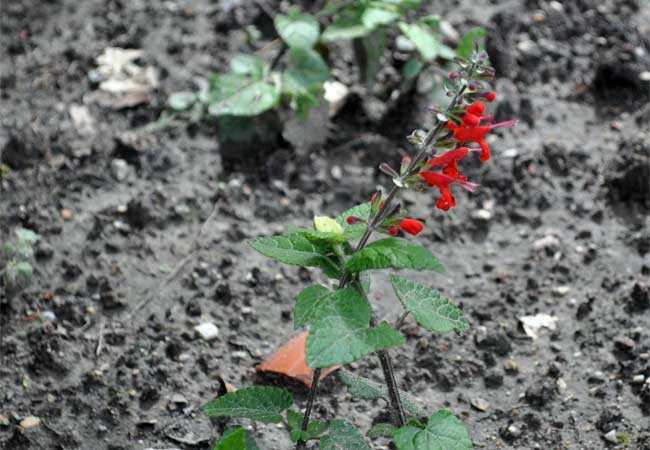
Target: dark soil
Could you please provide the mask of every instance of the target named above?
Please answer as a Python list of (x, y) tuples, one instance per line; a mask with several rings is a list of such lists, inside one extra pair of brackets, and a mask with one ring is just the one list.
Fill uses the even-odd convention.
[[(0, 446), (4, 449), (210, 449), (227, 424), (205, 418), (199, 407), (222, 389), (219, 376), (238, 387), (269, 381), (256, 376), (254, 366), (292, 334), (291, 315), (294, 295), (321, 275), (269, 261), (245, 246), (246, 238), (281, 233), (287, 225), (307, 225), (314, 214), (334, 214), (369, 198), (376, 184), (388, 182), (374, 169), (385, 155), (396, 162), (409, 146), (402, 137), (427, 119), (428, 95), (415, 93), (378, 110), (357, 96), (329, 125), (327, 144), (302, 154), (280, 137), (270, 146), (245, 147), (222, 154), (213, 122), (147, 131), (141, 127), (158, 119), (170, 92), (191, 88), (193, 78), (224, 68), (233, 52), (249, 51), (243, 29), (255, 23), (267, 41), (273, 37), (269, 19), (254, 2), (205, 0), (165, 2), (85, 0), (21, 1), (2, 3), (0, 157), (9, 170), (1, 182), (0, 239), (21, 225), (42, 235), (36, 254), (34, 284), (11, 301), (0, 293), (0, 416)], [(483, 186), (476, 195), (458, 194), (458, 206), (447, 215), (436, 209), (433, 195), (408, 193), (403, 197), (412, 214), (428, 222), (420, 241), (435, 252), (447, 268), (445, 275), (408, 274), (439, 288), (463, 307), (472, 327), (464, 336), (432, 336), (407, 320), (405, 349), (392, 352), (402, 388), (418, 396), (430, 411), (449, 407), (466, 422), (477, 448), (592, 450), (617, 447), (603, 437), (613, 430), (629, 439), (628, 449), (650, 449), (650, 252), (649, 11), (643, 0), (552, 2), (533, 0), (498, 2), (440, 1), (421, 12), (442, 14), (460, 33), (478, 24), (490, 29), (487, 48), (498, 71), (496, 113), (499, 119), (521, 118), (520, 125), (501, 134), (488, 165), (466, 164), (468, 176)], [(113, 111), (90, 100), (97, 87), (87, 76), (107, 46), (144, 49), (143, 62), (158, 68), (162, 84), (147, 104)], [(347, 418), (366, 431), (373, 422), (386, 420), (385, 404), (354, 401), (334, 376), (325, 382), (315, 415)], [(401, 312), (383, 274), (374, 275), (372, 296), (379, 317), (392, 319)], [(556, 331), (542, 330), (534, 341), (520, 329), (518, 317), (546, 312), (558, 318)], [(291, 449), (286, 433), (274, 426), (259, 426), (255, 434), (261, 449)], [(70, 118), (70, 105), (86, 105), (95, 124), (80, 133)], [(209, 344), (194, 335), (193, 326), (203, 321), (215, 322), (221, 334)], [(336, 75), (348, 84), (357, 78), (344, 51)], [(352, 368), (368, 376), (381, 378), (376, 359), (368, 358)], [(388, 54), (382, 80), (388, 86), (400, 59)], [(42, 419), (39, 427), (22, 430), (17, 423), (31, 414)], [(120, 181), (113, 174), (114, 159), (126, 160), (126, 177)], [(24, 320), (38, 308), (56, 320)], [(292, 384), (298, 403), (303, 406), (307, 392)], [(485, 412), (472, 407), (479, 398), (490, 404)]]

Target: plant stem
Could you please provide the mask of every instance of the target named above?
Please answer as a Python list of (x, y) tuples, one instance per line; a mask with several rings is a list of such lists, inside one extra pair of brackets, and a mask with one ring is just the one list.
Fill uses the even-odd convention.
[[(417, 170), (429, 151), (435, 139), (442, 130), (446, 122), (438, 121), (435, 127), (429, 130), (422, 143), (418, 152), (405, 172), (394, 184), (384, 200), (384, 204), (369, 222), (366, 230), (352, 254), (356, 254), (364, 248), (372, 234), (381, 224), (390, 210), (391, 204), (397, 193), (404, 185), (406, 178), (412, 175)], [(405, 424), (405, 416), (398, 390), (393, 367), (386, 349), (377, 352), (379, 357), (388, 391), (391, 405), (391, 414), (396, 424), (401, 427)], [(308, 427), (316, 391), (321, 372), (320, 368), (315, 368), (301, 430), (306, 433)], [(445, 116), (454, 107), (467, 87), (463, 86), (454, 96), (445, 110)], [(339, 282), (338, 289), (342, 289), (349, 283), (351, 275), (349, 271), (345, 270)], [(305, 441), (299, 440), (296, 445), (296, 450), (305, 450)], [(470, 73), (474, 70), (472, 65)]]
[[(303, 432), (307, 431), (315, 397), (316, 390), (320, 378), (321, 370), (320, 368), (315, 368), (312, 380), (312, 384), (309, 392), (307, 404), (303, 421), (301, 428)], [(302, 440), (298, 440), (296, 444), (296, 450), (304, 450), (306, 445), (306, 441)]]

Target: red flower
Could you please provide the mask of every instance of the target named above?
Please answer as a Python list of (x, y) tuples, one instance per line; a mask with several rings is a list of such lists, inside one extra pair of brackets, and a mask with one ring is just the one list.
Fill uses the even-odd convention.
[(461, 160), (466, 157), (469, 152), (480, 152), (481, 149), (461, 147), (435, 157), (428, 161), (428, 165), (432, 167), (443, 167), (443, 173), (458, 180), (466, 181), (468, 179), (459, 172), (458, 163)]
[(493, 102), (496, 98), (496, 93), (492, 91), (491, 91), (487, 93), (485, 97), (488, 102)]
[(422, 231), (424, 227), (423, 223), (417, 220), (413, 219), (405, 218), (399, 223), (399, 227), (404, 231), (414, 236), (418, 234)]
[(389, 233), (394, 236), (397, 235), (398, 231), (397, 227), (392, 226), (392, 227), (389, 228)]
[(463, 115), (463, 124), (457, 125), (452, 122), (448, 122), (448, 127), (453, 131), (454, 137), (462, 145), (466, 142), (475, 142), (480, 145), (482, 152), (480, 157), (481, 161), (487, 161), (490, 157), (490, 149), (484, 138), (491, 130), (496, 128), (515, 125), (518, 120), (512, 120), (500, 123), (487, 125), (480, 125), (480, 120), (486, 120), (489, 118), (479, 117), (470, 113)]
[(469, 191), (472, 192), (480, 186), (474, 183), (468, 182), (462, 179), (456, 178), (443, 173), (427, 171), (420, 172), (420, 174), (427, 182), (432, 187), (438, 187), (442, 196), (437, 203), (437, 207), (445, 211), (456, 205), (455, 199), (452, 195), (450, 185), (453, 184), (457, 184)]

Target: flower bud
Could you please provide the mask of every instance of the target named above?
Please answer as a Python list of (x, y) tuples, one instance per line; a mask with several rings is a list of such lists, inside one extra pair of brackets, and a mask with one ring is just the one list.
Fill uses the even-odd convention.
[(485, 95), (485, 99), (489, 102), (493, 102), (496, 98), (496, 94), (494, 91), (490, 91)]
[(392, 178), (399, 178), (399, 174), (389, 165), (386, 163), (381, 163), (379, 167), (380, 171), (384, 173)]
[(448, 77), (451, 81), (453, 81), (458, 78), (458, 74), (454, 71), (450, 71)]
[(393, 226), (389, 228), (389, 233), (394, 236), (398, 234), (398, 230), (397, 227)]

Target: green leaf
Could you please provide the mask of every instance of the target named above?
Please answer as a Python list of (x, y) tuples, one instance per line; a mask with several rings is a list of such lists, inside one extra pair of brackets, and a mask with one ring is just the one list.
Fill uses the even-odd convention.
[(364, 204), (359, 204), (337, 216), (336, 221), (344, 228), (344, 236), (349, 240), (360, 238), (365, 232), (367, 228), (367, 224), (348, 224), (347, 219), (350, 215), (364, 220), (368, 220), (370, 215), (370, 203), (362, 203)]
[(249, 75), (239, 74), (227, 74), (223, 75), (215, 75), (211, 81), (211, 94), (209, 100), (208, 112), (214, 116), (228, 115), (240, 117), (255, 116), (274, 107), (279, 99), (279, 92), (277, 87), (264, 81), (257, 81)]
[(230, 62), (231, 69), (234, 74), (245, 75), (250, 75), (254, 80), (259, 81), (263, 79), (267, 69), (265, 62), (261, 59), (252, 55), (242, 54), (234, 57)]
[(19, 240), (19, 241), (31, 244), (33, 244), (39, 240), (40, 236), (31, 230), (23, 228), (16, 228), (15, 232)]
[(416, 78), (424, 67), (424, 64), (416, 58), (412, 58), (404, 65), (403, 70), (403, 75), (406, 80), (412, 80)]
[(249, 432), (243, 428), (240, 427), (226, 431), (216, 445), (213, 450), (259, 450), (253, 438)]
[(312, 241), (329, 241), (334, 243), (338, 243), (345, 242), (346, 238), (344, 234), (335, 233), (331, 232), (324, 232), (316, 230), (306, 228), (290, 226), (286, 229), (291, 233), (296, 234), (300, 234), (304, 236), (308, 239)]
[(368, 433), (367, 436), (372, 439), (380, 437), (393, 437), (398, 429), (394, 425), (387, 423), (379, 423), (374, 425)]
[(329, 277), (336, 277), (340, 274), (338, 268), (326, 255), (331, 252), (331, 247), (326, 243), (316, 243), (299, 234), (291, 234), (287, 236), (260, 237), (249, 240), (248, 244), (253, 248), (262, 254), (268, 257), (287, 264), (297, 265), (307, 267), (321, 267)]
[(367, 301), (353, 288), (346, 288), (335, 292), (327, 302), (323, 302), (311, 327), (306, 346), (307, 364), (311, 367), (326, 367), (351, 363), (372, 352), (404, 343), (404, 337), (386, 323), (372, 329), (369, 325), (371, 314), (371, 308)]
[(203, 408), (205, 413), (210, 417), (221, 416), (240, 418), (246, 418), (267, 423), (278, 423), (282, 422), (282, 418), (281, 413), (293, 404), (293, 399), (290, 393), (283, 389), (273, 387), (259, 386), (241, 389), (225, 395), (209, 402)]
[(283, 88), (290, 92), (300, 92), (307, 91), (315, 85), (322, 86), (323, 83), (329, 79), (330, 75), (329, 68), (320, 55), (314, 50), (307, 48), (292, 48), (290, 52), (290, 69), (285, 72), (284, 80), (285, 86)]
[(365, 9), (361, 16), (361, 22), (367, 29), (372, 30), (380, 26), (389, 24), (400, 17), (399, 13), (376, 6), (370, 6)]
[(366, 27), (361, 21), (361, 15), (352, 13), (352, 14), (343, 16), (337, 19), (325, 29), (320, 39), (325, 43), (330, 43), (339, 40), (345, 40), (358, 38), (368, 34), (373, 30)]
[(471, 29), (462, 37), (456, 50), (456, 54), (461, 57), (469, 59), (472, 55), (473, 51), (474, 42), (478, 42), (480, 50), (483, 50), (485, 46), (485, 42), (486, 32), (484, 28), (480, 27), (476, 27)]
[(331, 294), (331, 291), (326, 287), (322, 285), (315, 285), (303, 289), (297, 297), (294, 312), (294, 325), (295, 329), (303, 327), (317, 316), (318, 311), (321, 309), (323, 302), (328, 301)]
[(287, 421), (290, 431), (290, 437), (293, 442), (300, 440), (306, 441), (322, 434), (327, 429), (327, 425), (325, 422), (317, 420), (311, 420), (308, 425), (307, 429), (304, 433), (301, 429), (304, 418), (303, 415), (290, 410), (287, 413)]
[(400, 22), (399, 27), (402, 32), (413, 44), (418, 50), (425, 60), (430, 61), (436, 58), (440, 51), (440, 47), (441, 43), (439, 37), (427, 25), (421, 24), (409, 24), (404, 22)]
[(453, 331), (462, 332), (468, 328), (468, 323), (463, 314), (463, 311), (434, 289), (395, 275), (391, 275), (390, 279), (394, 289), (398, 297), (406, 309), (411, 313), (418, 324), (431, 331), (442, 333)]
[[(339, 370), (338, 375), (343, 384), (345, 384), (348, 390), (353, 397), (366, 400), (373, 400), (381, 398), (388, 402), (389, 398), (388, 392), (386, 386), (361, 376), (354, 375), (344, 370)], [(402, 402), (404, 409), (411, 414), (418, 416), (425, 416), (427, 412), (418, 405), (418, 401), (411, 395), (405, 392), (399, 391), (400, 398)]]
[(292, 48), (312, 48), (318, 40), (320, 31), (318, 20), (312, 15), (301, 13), (294, 9), (288, 16), (282, 15), (277, 15), (274, 20), (275, 27), (278, 34), (287, 45)]
[(27, 262), (20, 262), (13, 266), (18, 276), (19, 277), (26, 281), (29, 281), (33, 275), (33, 269), (32, 265)]
[(175, 92), (170, 95), (168, 99), (168, 103), (171, 109), (178, 111), (183, 111), (187, 110), (195, 103), (197, 99), (197, 95), (195, 93), (183, 91)]
[(405, 239), (395, 238), (388, 238), (376, 241), (368, 245), (349, 259), (346, 266), (349, 271), (354, 273), (365, 270), (390, 268), (399, 269), (431, 270), (439, 272), (443, 272), (444, 268), (434, 256), (426, 249)]
[(409, 425), (400, 428), (395, 435), (395, 444), (398, 450), (471, 450), (473, 446), (468, 434), (462, 422), (458, 419), (449, 411), (445, 410), (441, 410), (431, 416), (425, 428), (421, 429), (417, 427)]
[(369, 450), (369, 447), (355, 427), (348, 422), (343, 420), (333, 420), (330, 426), (330, 430), (329, 434), (320, 440), (320, 450)]

